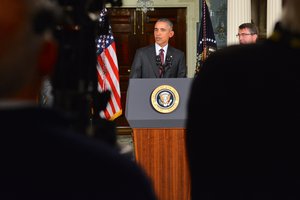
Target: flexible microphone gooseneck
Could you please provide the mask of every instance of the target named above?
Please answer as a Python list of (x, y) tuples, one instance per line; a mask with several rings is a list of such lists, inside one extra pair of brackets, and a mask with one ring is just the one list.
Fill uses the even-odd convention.
[(156, 64), (159, 68), (159, 78), (163, 78), (165, 73), (172, 65), (172, 61), (173, 57), (172, 56), (168, 56), (167, 54), (166, 59), (166, 60), (165, 64), (162, 64), (161, 61), (160, 55), (157, 55), (155, 59), (156, 63)]

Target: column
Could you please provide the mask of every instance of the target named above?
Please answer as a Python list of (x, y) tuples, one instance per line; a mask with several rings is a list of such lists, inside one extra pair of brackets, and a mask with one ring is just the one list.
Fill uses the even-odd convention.
[(247, 22), (251, 22), (251, 0), (228, 0), (227, 9), (227, 45), (237, 44), (238, 42), (238, 38), (237, 40), (236, 35), (238, 31), (238, 26), (243, 23)]
[(268, 38), (271, 34), (273, 30), (275, 23), (280, 19), (282, 11), (282, 0), (267, 0), (267, 36)]

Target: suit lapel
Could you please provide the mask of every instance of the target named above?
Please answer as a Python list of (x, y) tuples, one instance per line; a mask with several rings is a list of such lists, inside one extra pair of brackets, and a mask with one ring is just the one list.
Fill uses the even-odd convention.
[[(172, 66), (174, 57), (174, 51), (173, 47), (169, 45), (168, 48), (166, 58), (166, 62), (170, 62), (170, 66), (169, 64), (168, 69), (166, 69), (165, 73), (165, 77), (169, 77), (171, 71), (170, 68)], [(167, 58), (171, 59), (169, 60), (171, 61), (167, 61)]]
[(156, 56), (155, 45), (151, 45), (151, 47), (150, 45), (148, 49), (147, 47), (147, 56), (150, 64), (151, 70), (152, 68), (154, 75), (155, 73), (155, 77), (159, 77), (159, 68), (156, 63)]
[(173, 53), (174, 55), (173, 47), (169, 45), (168, 48), (166, 57), (172, 58), (171, 59), (172, 61), (174, 57)]

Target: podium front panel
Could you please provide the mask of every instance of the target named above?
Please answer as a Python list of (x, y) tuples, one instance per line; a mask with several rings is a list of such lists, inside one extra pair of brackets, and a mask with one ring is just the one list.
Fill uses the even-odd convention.
[[(127, 94), (126, 106), (126, 110), (125, 115), (128, 121), (131, 128), (169, 128), (173, 127), (180, 128), (184, 128), (187, 115), (186, 111), (187, 109), (187, 103), (189, 95), (192, 78), (168, 78), (166, 79), (130, 79)], [(174, 88), (178, 92), (179, 98), (179, 103), (176, 109), (169, 113), (163, 113), (156, 111), (153, 107), (151, 103), (151, 97), (152, 93), (155, 89), (162, 85), (168, 85)]]

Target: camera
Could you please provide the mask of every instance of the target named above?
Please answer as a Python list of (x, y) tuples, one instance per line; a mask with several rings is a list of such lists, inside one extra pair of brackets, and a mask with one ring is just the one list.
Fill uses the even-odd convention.
[(105, 109), (110, 97), (110, 92), (98, 92), (98, 88), (96, 47), (96, 37), (100, 34), (105, 34), (108, 30), (108, 24), (100, 26), (98, 21), (100, 12), (108, 2), (113, 6), (121, 6), (123, 1), (117, 0), (104, 1), (100, 0), (51, 0), (57, 5), (58, 9), (51, 15), (44, 12), (39, 15), (36, 19), (36, 31), (46, 28), (46, 24), (52, 28), (56, 39), (58, 43), (58, 59), (53, 74), (50, 78), (50, 82), (52, 89), (53, 102), (52, 106), (67, 113), (74, 122), (70, 125), (81, 132), (86, 133), (91, 130), (90, 125), (93, 124), (93, 120), (100, 118), (99, 113), (101, 110)]

